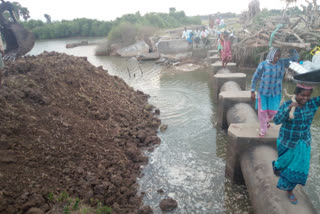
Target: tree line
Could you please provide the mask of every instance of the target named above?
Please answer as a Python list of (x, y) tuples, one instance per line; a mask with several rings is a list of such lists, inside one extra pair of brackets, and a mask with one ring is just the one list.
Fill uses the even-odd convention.
[(75, 19), (70, 21), (65, 20), (59, 21), (51, 21), (51, 17), (47, 14), (46, 14), (47, 23), (40, 20), (33, 20), (21, 21), (24, 27), (32, 31), (36, 38), (37, 39), (46, 39), (63, 38), (79, 36), (107, 36), (115, 28), (120, 25), (124, 23), (130, 23), (136, 26), (151, 26), (157, 28), (173, 28), (182, 26), (187, 25), (197, 24), (201, 24), (201, 19), (199, 16), (189, 17), (185, 15), (184, 11), (176, 11), (175, 8), (170, 8), (169, 13), (148, 13), (143, 16), (138, 12), (134, 14), (127, 14), (113, 21), (100, 21), (92, 19), (82, 18)]

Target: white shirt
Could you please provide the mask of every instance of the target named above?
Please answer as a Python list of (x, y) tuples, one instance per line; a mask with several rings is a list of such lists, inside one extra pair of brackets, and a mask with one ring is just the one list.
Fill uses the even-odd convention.
[(185, 30), (184, 30), (182, 35), (182, 39), (185, 39), (183, 38), (187, 39), (189, 36), (189, 32)]

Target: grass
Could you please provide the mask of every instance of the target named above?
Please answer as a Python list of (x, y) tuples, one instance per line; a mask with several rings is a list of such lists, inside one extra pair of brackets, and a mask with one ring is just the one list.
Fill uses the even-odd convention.
[(94, 204), (98, 205), (95, 207), (90, 206), (90, 205), (86, 204), (78, 198), (74, 198), (70, 197), (68, 193), (65, 190), (58, 195), (54, 195), (51, 191), (47, 196), (48, 201), (51, 205), (51, 207), (55, 207), (54, 206), (63, 208), (63, 214), (111, 214), (112, 210), (112, 208), (105, 205), (103, 203), (96, 199), (92, 198), (89, 200), (90, 204)]

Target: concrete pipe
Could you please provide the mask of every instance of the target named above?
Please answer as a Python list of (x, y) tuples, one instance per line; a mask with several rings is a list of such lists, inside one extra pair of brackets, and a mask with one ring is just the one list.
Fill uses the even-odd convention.
[(218, 71), (216, 74), (222, 74), (233, 73), (227, 68), (222, 68), (219, 70)]
[(233, 81), (229, 81), (227, 82), (226, 82), (222, 85), (220, 89), (220, 93), (226, 91), (242, 91), (241, 87), (240, 86), (237, 82)]
[(258, 123), (258, 118), (256, 113), (252, 107), (248, 104), (244, 103), (238, 103), (228, 110), (227, 115), (227, 122), (228, 126), (232, 123)]
[(272, 161), (277, 158), (277, 154), (276, 150), (269, 146), (260, 145), (262, 146), (253, 146), (249, 148), (241, 155), (240, 159), (241, 169), (248, 191), (254, 211), (254, 213), (261, 214), (315, 214), (317, 213), (310, 200), (299, 184), (294, 190), (294, 192), (299, 201), (297, 205), (291, 204), (288, 198), (287, 192), (281, 190), (276, 187), (279, 177), (274, 176), (272, 169)]

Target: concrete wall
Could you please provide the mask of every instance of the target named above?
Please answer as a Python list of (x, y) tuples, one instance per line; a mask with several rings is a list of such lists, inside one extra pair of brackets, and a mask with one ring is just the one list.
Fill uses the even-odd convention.
[(188, 44), (187, 40), (180, 39), (176, 39), (174, 40), (161, 40), (157, 43), (157, 47), (158, 51), (159, 52), (163, 54), (173, 54), (187, 52), (192, 51), (192, 49), (191, 45)]
[(187, 41), (188, 40), (183, 39), (163, 40), (162, 39), (156, 44), (158, 51), (162, 54), (176, 54), (181, 53), (192, 52), (192, 56), (195, 57), (205, 58), (207, 56), (207, 52), (209, 48), (210, 47), (205, 47), (201, 40), (197, 48), (195, 44), (193, 44), (193, 48)]

